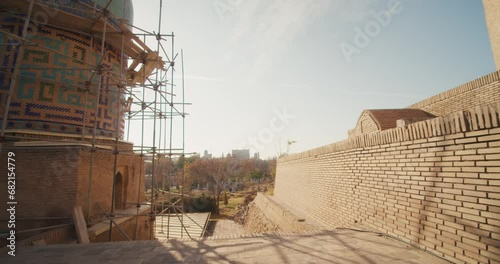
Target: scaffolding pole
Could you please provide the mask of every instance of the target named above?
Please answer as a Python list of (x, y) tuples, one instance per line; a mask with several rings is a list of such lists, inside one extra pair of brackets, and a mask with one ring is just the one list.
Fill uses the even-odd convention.
[[(101, 48), (100, 59), (97, 65), (96, 64), (97, 69), (98, 81), (98, 88), (96, 96), (96, 103), (94, 117), (94, 124), (92, 138), (92, 142), (91, 157), (90, 161), (88, 191), (88, 211), (87, 218), (90, 219), (91, 215), (91, 202), (92, 188), (93, 166), (95, 157), (96, 139), (97, 123), (97, 119), (99, 108), (100, 97), (102, 90), (102, 62), (104, 57), (105, 51), (107, 24), (107, 20), (108, 20), (107, 16), (104, 16), (104, 26), (102, 36)], [(89, 82), (96, 76), (93, 74), (90, 79)]]
[[(112, 185), (111, 204), (111, 210), (109, 216), (110, 217), (109, 234), (108, 241), (111, 242), (112, 236), (112, 230), (115, 214), (114, 216), (115, 210), (115, 205), (116, 201), (115, 192), (116, 192), (117, 164), (119, 151), (118, 146), (119, 138), (119, 134), (121, 122), (120, 123), (121, 117), (121, 90), (122, 89), (118, 88), (117, 99), (117, 111), (115, 133), (115, 148), (113, 153), (114, 157), (113, 175), (112, 176), (113, 181)], [(124, 74), (123, 73), (123, 66), (124, 44), (124, 38), (122, 34), (121, 60), (120, 75)], [(117, 225), (118, 228), (121, 232), (121, 228)], [(126, 237), (130, 240), (130, 238)], [(123, 183), (123, 178), (122, 181)]]
[[(152, 173), (151, 178), (152, 182), (151, 203), (152, 204), (151, 209), (151, 217), (152, 223), (154, 220), (155, 209), (156, 211), (154, 200), (155, 202), (155, 173), (156, 141), (156, 135), (157, 117), (154, 113), (153, 124), (153, 132), (152, 139), (153, 143), (152, 168)], [(157, 109), (157, 105), (159, 84), (158, 82), (159, 76), (159, 69), (158, 69), (160, 65), (159, 61), (160, 57), (158, 56), (156, 61), (157, 65), (157, 70), (155, 74), (155, 80), (154, 91), (155, 89), (154, 98), (154, 109)], [(157, 51), (160, 48), (161, 32), (162, 12), (163, 0), (160, 0), (159, 17), (158, 26), (157, 47)], [(150, 239), (154, 239), (155, 223), (150, 226)]]
[[(58, 10), (62, 10), (60, 5), (29, 0), (29, 6), (21, 37), (1, 30), (0, 33), (15, 39), (20, 43), (16, 46), (16, 58), (13, 68), (3, 67), (11, 77), (0, 135), (5, 138), (20, 139), (17, 135), (5, 136), (10, 104), (13, 96), (17, 78), (31, 78), (40, 81), (42, 77), (23, 76), (19, 70), (48, 70), (49, 68), (20, 68), (24, 45), (33, 45), (40, 49), (77, 61), (83, 67), (73, 68), (50, 68), (54, 71), (88, 71), (88, 80), (83, 84), (65, 84), (75, 89), (82, 89), (85, 103), (83, 114), (82, 134), (64, 136), (66, 143), (80, 144), (90, 148), (87, 206), (87, 222), (93, 217), (92, 204), (93, 179), (96, 172), (96, 155), (102, 152), (114, 155), (110, 212), (106, 216), (110, 221), (108, 241), (112, 240), (114, 216), (121, 215), (116, 208), (116, 191), (119, 155), (126, 155), (140, 157), (139, 172), (134, 165), (132, 175), (137, 175), (137, 203), (135, 239), (139, 237), (139, 217), (147, 215), (139, 212), (145, 187), (141, 183), (146, 177), (144, 164), (147, 159), (151, 161), (151, 190), (149, 219), (151, 223), (149, 233), (150, 240), (154, 238), (156, 216), (165, 217), (164, 211), (175, 215), (181, 221), (181, 236), (191, 237), (184, 223), (185, 171), (185, 127), (186, 109), (184, 81), (184, 55), (181, 49), (182, 77), (182, 87), (180, 96), (175, 95), (174, 70), (177, 55), (175, 51), (174, 34), (162, 34), (163, 0), (159, 0), (158, 32), (152, 33), (129, 24), (110, 13), (108, 7), (113, 0), (108, 0), (105, 7), (91, 6), (77, 0), (73, 2), (81, 7), (82, 12), (91, 14), (91, 18), (85, 17), (85, 24), (72, 29), (59, 20), (50, 25), (57, 29), (76, 32), (90, 40), (91, 52), (98, 40), (101, 39), (100, 56), (95, 62), (90, 54), (86, 59), (79, 60), (42, 44), (35, 43), (25, 38), (27, 33), (34, 6)], [(108, 139), (97, 135), (101, 96), (105, 93), (118, 97), (115, 130), (115, 136)], [(120, 148), (121, 115), (128, 117), (126, 139), (130, 141), (130, 134), (141, 129), (140, 149), (135, 148), (129, 153), (123, 152)], [(120, 45), (117, 34), (121, 34), (120, 74), (106, 70), (103, 64), (109, 45), (116, 47)], [(173, 184), (174, 158), (183, 166), (176, 172), (175, 183), (181, 185), (180, 196), (172, 201), (171, 189)], [(161, 204), (162, 208), (159, 213), (156, 211), (159, 204), (155, 196), (155, 189), (164, 190), (165, 186), (168, 190), (168, 200)], [(125, 66), (136, 65), (142, 63), (141, 71), (132, 73), (143, 74), (138, 78), (130, 79), (130, 67), (124, 75)], [(96, 102), (94, 116), (89, 115), (92, 111), (87, 104), (92, 98), (92, 91), (96, 91), (95, 98)], [(174, 118), (182, 118), (181, 133), (174, 134)], [(181, 134), (182, 147), (174, 147), (174, 136)], [(153, 38), (156, 43), (156, 51), (152, 51), (146, 43)], [(127, 107), (122, 106), (122, 95), (128, 95)], [(124, 25), (131, 26), (142, 33), (131, 33)], [(146, 54), (156, 53), (155, 57), (139, 58), (141, 53)], [(152, 135), (152, 145), (145, 141), (146, 135)], [(167, 37), (172, 43), (168, 49), (162, 42), (167, 42)], [(47, 142), (60, 142), (60, 140), (48, 138)], [(99, 143), (105, 141), (109, 147), (102, 147)], [(134, 60), (128, 65), (126, 55)], [(140, 122), (140, 126), (133, 127), (134, 122)], [(156, 66), (154, 73), (151, 69), (152, 63)], [(134, 94), (142, 90), (142, 96)], [(164, 55), (168, 60), (163, 60), (160, 55)], [(140, 54), (136, 57), (130, 55), (132, 50), (132, 54)], [(92, 128), (92, 135), (86, 130)], [(159, 181), (162, 186), (157, 189)], [(169, 222), (166, 229), (170, 229)], [(12, 16), (18, 14), (5, 14)], [(104, 80), (105, 75), (109, 81)]]

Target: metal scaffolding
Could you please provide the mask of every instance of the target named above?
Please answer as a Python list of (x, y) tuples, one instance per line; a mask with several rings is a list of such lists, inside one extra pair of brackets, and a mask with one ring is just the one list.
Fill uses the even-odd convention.
[[(113, 0), (108, 0), (107, 6), (100, 8), (86, 0), (73, 0), (70, 6), (63, 6), (56, 1), (26, 0), (4, 0), (2, 6), (13, 8), (9, 10), (0, 10), (0, 15), (14, 17), (25, 21), (21, 37), (0, 29), (0, 33), (15, 41), (1, 44), (16, 46), (18, 57), (12, 68), (2, 67), (0, 71), (6, 75), (11, 75), (8, 98), (4, 109), (1, 133), (3, 140), (9, 139), (16, 140), (18, 136), (6, 134), (6, 127), (11, 99), (17, 78), (34, 78), (21, 75), (22, 68), (20, 61), (24, 45), (35, 45), (39, 48), (63, 56), (68, 56), (50, 48), (33, 42), (25, 36), (30, 22), (32, 10), (53, 9), (58, 11), (47, 24), (51, 27), (76, 33), (90, 39), (91, 47), (100, 40), (100, 51), (98, 60), (94, 65), (90, 55), (87, 61), (80, 61), (82, 68), (53, 68), (54, 71), (84, 71), (88, 77), (84, 85), (74, 84), (68, 86), (84, 90), (85, 105), (82, 134), (77, 137), (68, 136), (64, 142), (68, 144), (87, 142), (90, 146), (89, 150), (90, 154), (86, 218), (89, 222), (94, 205), (92, 201), (93, 190), (92, 181), (96, 168), (95, 162), (97, 153), (110, 152), (114, 155), (111, 201), (111, 208), (109, 213), (97, 204), (106, 217), (96, 220), (109, 220), (109, 234), (108, 241), (112, 240), (113, 225), (129, 240), (115, 220), (124, 217), (135, 217), (136, 233), (140, 216), (149, 216), (150, 222), (149, 239), (155, 238), (155, 219), (160, 218), (159, 232), (166, 232), (169, 239), (170, 217), (176, 217), (181, 224), (181, 235), (191, 236), (184, 223), (185, 218), (192, 218), (184, 213), (185, 182), (184, 165), (181, 172), (181, 190), (174, 202), (171, 196), (172, 171), (165, 163), (178, 159), (182, 160), (189, 154), (185, 152), (185, 130), (186, 106), (184, 84), (184, 67), (183, 52), (177, 53), (174, 41), (175, 36), (173, 32), (166, 34), (162, 33), (162, 17), (163, 1), (159, 0), (159, 12), (157, 32), (151, 32), (134, 26), (115, 16), (108, 9)], [(115, 205), (115, 190), (118, 160), (120, 155), (137, 155), (140, 159), (137, 196), (137, 202), (129, 205), (138, 207), (135, 214), (117, 212)], [(115, 138), (106, 140), (112, 143), (110, 149), (99, 148), (99, 144), (103, 139), (97, 136), (98, 116), (100, 95), (104, 92), (112, 94), (119, 103), (116, 113)], [(121, 58), (120, 72), (118, 74), (106, 68), (103, 63), (107, 52), (106, 45), (111, 45), (120, 50)], [(141, 134), (141, 144), (133, 147), (133, 154), (124, 152), (123, 144), (125, 139), (120, 137), (121, 116), (125, 116), (124, 130), (128, 142), (131, 131)], [(148, 202), (141, 202), (141, 194), (145, 188), (141, 183), (146, 176), (144, 165), (146, 160), (151, 161), (152, 168), (151, 183), (151, 194)], [(88, 135), (86, 130), (87, 112), (92, 111), (86, 107), (91, 93), (96, 95), (92, 135)], [(178, 87), (174, 82), (176, 61), (180, 55), (182, 81)], [(155, 193), (167, 190), (167, 201), (158, 201)], [(77, 19), (69, 20), (69, 12), (81, 14)], [(146, 205), (150, 207), (148, 214), (141, 213), (139, 209)], [(21, 10), (28, 9), (28, 13), (10, 12), (15, 9)], [(104, 76), (108, 77), (111, 83), (103, 83)], [(58, 142), (58, 139), (43, 139), (49, 142)], [(29, 70), (42, 70), (47, 69), (34, 67)], [(168, 218), (165, 226), (163, 217)], [(156, 46), (155, 52), (149, 47)], [(173, 120), (180, 120), (180, 125)], [(109, 88), (117, 88), (113, 92)], [(199, 226), (205, 230), (206, 226)]]

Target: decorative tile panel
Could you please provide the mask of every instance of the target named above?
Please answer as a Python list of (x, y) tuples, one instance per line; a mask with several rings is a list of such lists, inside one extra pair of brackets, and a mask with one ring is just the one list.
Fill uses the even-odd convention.
[[(8, 117), (8, 129), (21, 129), (74, 134), (82, 134), (85, 119), (85, 134), (93, 133), (99, 78), (101, 78), (102, 86), (99, 96), (97, 114), (97, 135), (114, 137), (116, 132), (116, 125), (119, 125), (119, 137), (123, 138), (124, 126), (124, 115), (117, 116), (120, 103), (124, 98), (123, 94), (119, 99), (119, 90), (115, 84), (119, 82), (116, 78), (127, 69), (120, 69), (121, 61), (120, 51), (106, 44), (103, 62), (103, 74), (99, 76), (90, 71), (100, 60), (100, 40), (96, 40), (92, 44), (90, 38), (74, 33), (45, 26), (37, 29), (30, 28), (29, 32), (37, 32), (29, 39), (40, 46), (32, 45), (25, 46), (20, 65), (20, 73), (16, 83)], [(8, 92), (18, 48), (12, 45), (0, 45), (0, 64), (4, 67), (0, 72), (0, 110), (5, 107)], [(19, 34), (22, 27), (22, 21), (1, 20), (0, 27), (3, 31)], [(8, 44), (11, 40), (4, 34), (0, 34), (0, 44)], [(85, 100), (86, 89), (85, 84), (90, 81), (87, 100)]]

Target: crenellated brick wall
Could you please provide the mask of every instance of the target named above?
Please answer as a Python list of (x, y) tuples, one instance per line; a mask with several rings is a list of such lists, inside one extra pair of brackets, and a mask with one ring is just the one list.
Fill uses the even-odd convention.
[(39, 241), (43, 241), (43, 243), (47, 245), (58, 244), (69, 243), (67, 242), (77, 241), (77, 237), (74, 225), (69, 225), (64, 227), (53, 229), (42, 233), (28, 238), (17, 243), (21, 246), (31, 246)]
[(493, 103), (500, 101), (500, 72), (495, 72), (477, 79), (422, 101), (407, 107), (412, 108), (421, 109), (437, 116), (441, 116), (466, 109), (470, 109), (475, 107)]
[(398, 128), (383, 131), (357, 137), (309, 151), (279, 159), (274, 195), (279, 199), (306, 213), (330, 227), (349, 227), (361, 225), (396, 236), (441, 255), (451, 260), (472, 263), (500, 263), (500, 102), (463, 111), (453, 112), (440, 117)]

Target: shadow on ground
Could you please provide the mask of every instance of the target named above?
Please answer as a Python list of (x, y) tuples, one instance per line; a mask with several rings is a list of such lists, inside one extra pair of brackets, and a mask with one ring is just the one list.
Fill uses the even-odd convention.
[(372, 233), (343, 230), (336, 231), (325, 231), (313, 234), (289, 235), (266, 235), (244, 238), (222, 239), (181, 240), (159, 241), (141, 241), (106, 243), (85, 245), (57, 245), (19, 249), (15, 258), (2, 256), (1, 263), (139, 263), (143, 264), (156, 263), (385, 263), (449, 263), (443, 260), (415, 248)]

